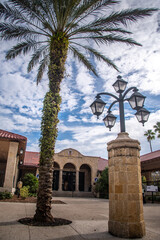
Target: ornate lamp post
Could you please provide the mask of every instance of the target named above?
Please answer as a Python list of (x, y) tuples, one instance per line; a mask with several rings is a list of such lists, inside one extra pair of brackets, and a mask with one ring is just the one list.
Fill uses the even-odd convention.
[[(108, 114), (107, 115), (103, 120), (107, 128), (108, 127), (110, 131), (111, 129), (114, 125), (116, 121), (116, 117), (112, 114), (111, 113), (111, 108), (112, 108), (114, 104), (119, 103), (120, 123), (120, 128), (121, 132), (125, 132), (125, 128), (124, 107), (124, 101), (128, 101), (133, 110), (137, 110), (136, 114), (135, 114), (139, 122), (141, 122), (144, 126), (144, 124), (148, 119), (150, 112), (144, 108), (143, 109), (145, 98), (147, 98), (140, 93), (139, 93), (137, 88), (135, 87), (131, 87), (127, 90), (125, 91), (127, 84), (127, 82), (123, 80), (121, 76), (117, 76), (117, 81), (112, 85), (117, 93), (119, 93), (119, 97), (118, 97), (113, 94), (106, 92), (98, 93), (96, 97), (96, 99), (90, 106), (93, 113), (95, 115), (96, 115), (98, 119), (99, 117), (103, 112), (104, 108), (106, 104), (102, 99), (101, 101), (101, 95), (107, 95), (112, 97), (116, 99), (115, 100), (110, 106), (108, 110)], [(126, 98), (126, 95), (131, 91), (135, 92), (129, 97), (131, 98)]]
[[(120, 122), (120, 132), (115, 140), (111, 141), (107, 144), (108, 155), (109, 177), (109, 212), (108, 231), (113, 235), (118, 237), (129, 238), (139, 238), (145, 236), (145, 225), (143, 216), (142, 189), (141, 179), (140, 160), (140, 145), (139, 141), (130, 138), (125, 130), (124, 103), (124, 101), (128, 101), (132, 109), (136, 110), (136, 116), (139, 122), (143, 124), (148, 120), (149, 115), (149, 111), (144, 108), (143, 109), (145, 98), (138, 90), (136, 87), (131, 87), (126, 91), (127, 82), (122, 79), (121, 76), (117, 76), (117, 80), (113, 85), (115, 91), (120, 94), (118, 97), (110, 93), (106, 92), (98, 93), (94, 102), (90, 106), (94, 115), (98, 118), (102, 113), (106, 104), (105, 102), (101, 100), (101, 95), (107, 95), (112, 97), (115, 99), (108, 108), (108, 112), (107, 116), (103, 119), (106, 126), (110, 129), (113, 127), (116, 121), (116, 117), (111, 113), (111, 108), (115, 105), (113, 104), (119, 103)], [(131, 91), (134, 93), (128, 98), (125, 96)]]

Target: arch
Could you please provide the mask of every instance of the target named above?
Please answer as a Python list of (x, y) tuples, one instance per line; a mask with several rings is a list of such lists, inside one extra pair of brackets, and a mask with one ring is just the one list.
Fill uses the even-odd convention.
[(82, 169), (86, 169), (86, 168), (91, 170), (91, 166), (88, 164), (85, 163), (81, 165), (79, 169), (81, 170)]
[(72, 163), (69, 162), (65, 164), (63, 168), (63, 172), (62, 187), (63, 191), (75, 191), (76, 174), (76, 166)]
[(90, 192), (91, 190), (91, 168), (89, 164), (82, 164), (79, 169), (79, 191), (81, 191)]
[(56, 162), (54, 161), (53, 165), (54, 169), (60, 169), (60, 165)]
[(69, 169), (76, 170), (76, 165), (74, 163), (68, 162), (69, 163), (65, 163), (65, 166), (64, 164), (63, 169)]
[(53, 178), (52, 189), (56, 191), (58, 190), (59, 186), (59, 176), (60, 172), (59, 174), (60, 167), (58, 163), (54, 161), (53, 166), (54, 167), (53, 170)]

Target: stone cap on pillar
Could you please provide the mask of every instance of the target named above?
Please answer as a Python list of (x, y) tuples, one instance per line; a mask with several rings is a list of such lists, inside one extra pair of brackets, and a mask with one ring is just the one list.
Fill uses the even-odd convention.
[(127, 147), (132, 148), (136, 148), (140, 150), (141, 149), (140, 144), (141, 143), (137, 140), (133, 139), (130, 138), (128, 133), (126, 132), (122, 132), (120, 133), (119, 133), (116, 139), (109, 142), (108, 142), (107, 146), (108, 144), (107, 150), (109, 151), (110, 149), (119, 148), (125, 147), (129, 148)]

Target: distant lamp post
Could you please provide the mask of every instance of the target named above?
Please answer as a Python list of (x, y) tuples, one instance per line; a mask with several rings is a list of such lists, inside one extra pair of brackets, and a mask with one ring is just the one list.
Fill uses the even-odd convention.
[(21, 148), (20, 150), (20, 154), (21, 156), (24, 152), (23, 148)]
[[(120, 128), (121, 132), (125, 132), (125, 128), (124, 107), (124, 101), (128, 101), (133, 110), (137, 110), (136, 114), (135, 114), (139, 122), (140, 122), (144, 125), (145, 122), (148, 121), (149, 116), (150, 112), (144, 108), (143, 109), (145, 98), (147, 98), (140, 93), (139, 93), (137, 88), (135, 87), (131, 87), (127, 90), (125, 91), (127, 84), (127, 82), (123, 80), (121, 76), (117, 76), (117, 81), (112, 85), (117, 93), (119, 93), (119, 97), (107, 92), (98, 93), (96, 97), (96, 99), (90, 106), (93, 114), (97, 116), (98, 119), (103, 112), (104, 108), (106, 104), (102, 99), (101, 101), (101, 95), (107, 95), (112, 97), (116, 99), (109, 107), (107, 116), (103, 119), (105, 126), (109, 128), (110, 131), (112, 127), (113, 127), (116, 121), (116, 117), (111, 113), (111, 109), (114, 104), (118, 102), (119, 103), (120, 123)], [(130, 98), (125, 98), (128, 92), (130, 92), (132, 89), (134, 93), (132, 94)]]
[(21, 148), (19, 152), (19, 164), (22, 165), (23, 163), (22, 156), (24, 152), (23, 148)]

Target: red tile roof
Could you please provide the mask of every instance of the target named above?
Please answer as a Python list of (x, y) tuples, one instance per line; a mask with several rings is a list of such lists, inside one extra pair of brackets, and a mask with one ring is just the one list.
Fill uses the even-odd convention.
[(100, 158), (98, 161), (98, 169), (99, 171), (103, 171), (105, 168), (106, 167), (108, 166), (108, 160)]
[(6, 138), (4, 139), (14, 140), (21, 141), (22, 140), (27, 141), (27, 138), (21, 135), (13, 133), (3, 130), (0, 129), (0, 138)]
[(157, 158), (159, 158), (160, 156), (160, 150), (156, 150), (158, 151), (151, 152), (147, 154), (141, 156), (140, 159), (141, 162), (154, 159)]
[(30, 152), (26, 151), (25, 154), (24, 161), (23, 165), (28, 166), (34, 166), (38, 167), (39, 162), (40, 154), (39, 152)]

